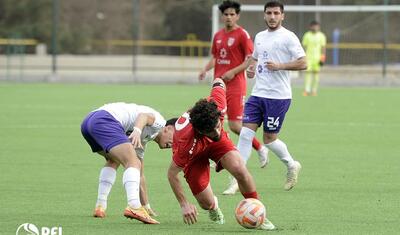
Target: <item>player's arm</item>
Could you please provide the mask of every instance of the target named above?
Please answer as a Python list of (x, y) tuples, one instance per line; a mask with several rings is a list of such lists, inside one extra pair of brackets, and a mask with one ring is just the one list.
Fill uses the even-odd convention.
[(321, 48), (321, 52), (320, 63), (322, 65), (325, 63), (326, 59), (326, 38), (324, 34), (322, 34), (322, 36), (321, 41), (322, 39), (321, 46), (322, 44)]
[(321, 48), (321, 53), (320, 60), (319, 64), (322, 66), (323, 66), (326, 60), (326, 48), (327, 47), (323, 46)]
[(246, 76), (250, 79), (254, 78), (255, 74), (255, 69), (257, 64), (257, 60), (254, 57), (250, 56), (246, 61)]
[(205, 66), (200, 72), (198, 78), (200, 79), (198, 80), (202, 80), (206, 77), (206, 73), (213, 68), (214, 68), (216, 59), (216, 54), (217, 52), (215, 42), (216, 44), (215, 38), (214, 36), (212, 43), (211, 49), (211, 53), (212, 57)]
[(227, 104), (226, 97), (225, 84), (223, 80), (219, 78), (215, 78), (213, 81), (212, 86), (210, 97), (217, 105), (218, 106), (218, 110), (221, 111), (221, 112), (223, 116), (226, 109)]
[(215, 59), (216, 58), (212, 57), (205, 66), (200, 72), (198, 76), (199, 80), (201, 80), (205, 79), (206, 75), (207, 72), (214, 68), (215, 64)]
[(197, 222), (197, 216), (198, 214), (196, 206), (188, 202), (184, 194), (184, 191), (180, 182), (179, 175), (180, 171), (181, 173), (181, 168), (176, 165), (174, 161), (172, 161), (168, 170), (168, 179), (171, 187), (175, 195), (175, 196), (179, 203), (181, 208), (183, 219), (186, 224), (193, 224)]
[(322, 46), (321, 51), (321, 53), (324, 57), (326, 54), (326, 46)]
[(292, 61), (291, 61), (287, 63), (276, 63), (271, 61), (267, 61), (265, 64), (265, 65), (268, 69), (272, 71), (285, 70), (303, 70), (307, 69), (307, 64), (306, 57), (304, 56)]
[(221, 76), (222, 79), (228, 81), (234, 78), (236, 74), (237, 74), (243, 71), (247, 68), (247, 61), (246, 59), (243, 63), (236, 67), (228, 71)]
[(307, 69), (307, 65), (306, 56), (303, 48), (299, 40), (295, 34), (291, 33), (287, 38), (286, 45), (286, 47), (288, 51), (291, 56), (291, 58), (295, 58), (294, 60), (284, 63), (278, 63), (271, 61), (267, 61), (265, 64), (266, 68), (271, 71), (286, 70), (303, 70)]
[(142, 206), (146, 209), (150, 216), (157, 216), (157, 215), (152, 209), (149, 202), (147, 190), (147, 186), (145, 177), (144, 172), (144, 164), (143, 159), (140, 159), (141, 163), (141, 168), (140, 177), (141, 175), (140, 182), (140, 201)]
[(254, 49), (253, 40), (252, 42), (250, 35), (246, 32), (248, 31), (243, 30), (242, 32), (243, 32), (240, 36), (240, 47), (242, 51), (245, 56), (243, 63), (231, 69), (224, 74), (223, 74), (221, 78), (226, 81), (230, 80), (234, 78), (236, 74), (240, 73), (248, 68), (247, 61), (247, 60), (252, 54)]
[(134, 127), (132, 132), (129, 137), (134, 148), (143, 148), (142, 144), (141, 143), (141, 139), (140, 137), (143, 129), (146, 125), (150, 126), (154, 124), (155, 120), (155, 115), (151, 113), (140, 113), (136, 118), (135, 122), (134, 123)]

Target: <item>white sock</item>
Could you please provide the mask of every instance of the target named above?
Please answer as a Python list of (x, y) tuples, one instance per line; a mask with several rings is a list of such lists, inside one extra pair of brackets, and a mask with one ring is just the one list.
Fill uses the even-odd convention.
[(244, 160), (246, 164), (251, 155), (252, 147), (252, 145), (253, 137), (254, 139), (256, 132), (246, 127), (242, 127), (241, 130), (237, 147), (243, 160)]
[(115, 181), (116, 177), (116, 171), (114, 168), (110, 167), (103, 167), (100, 172), (99, 181), (98, 192), (98, 196), (96, 204), (96, 206), (102, 206), (105, 210), (107, 207), (107, 202), (108, 196)]
[(294, 164), (294, 160), (290, 154), (285, 143), (278, 139), (277, 139), (269, 144), (265, 144), (265, 146), (278, 156), (281, 161), (289, 168), (290, 167)]
[(123, 176), (123, 184), (126, 191), (128, 204), (131, 207), (135, 209), (141, 207), (139, 192), (140, 180), (140, 173), (139, 169), (131, 167), (129, 167), (124, 171)]

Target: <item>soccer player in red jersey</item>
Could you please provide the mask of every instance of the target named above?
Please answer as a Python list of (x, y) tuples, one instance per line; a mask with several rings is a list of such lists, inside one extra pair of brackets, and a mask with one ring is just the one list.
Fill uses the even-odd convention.
[[(186, 180), (194, 196), (202, 209), (209, 211), (209, 218), (214, 222), (218, 224), (224, 224), (224, 217), (218, 205), (218, 201), (213, 192), (210, 185), (210, 170), (209, 159), (213, 160), (216, 164), (216, 172), (225, 169), (237, 180), (240, 191), (245, 198), (258, 198), (254, 181), (239, 153), (223, 128), (223, 123), (226, 107), (226, 102), (225, 85), (222, 79), (216, 78), (213, 83), (211, 94), (207, 99), (200, 99), (193, 108), (186, 112), (176, 121), (173, 139), (173, 157), (168, 172), (168, 178), (172, 189), (181, 207), (183, 219), (185, 223), (190, 224), (197, 222), (197, 211), (196, 206), (187, 201), (179, 177), (179, 172), (183, 171)], [(271, 230), (276, 228), (268, 219), (259, 229)]]
[[(240, 4), (234, 1), (224, 1), (219, 7), (225, 27), (219, 31), (214, 36), (212, 46), (212, 58), (201, 71), (199, 75), (200, 80), (204, 79), (208, 70), (214, 69), (214, 78), (222, 78), (226, 84), (227, 113), (228, 119), (228, 124), (231, 131), (239, 136), (242, 125), (243, 112), (246, 93), (246, 80), (244, 71), (246, 68), (246, 59), (253, 53), (253, 43), (248, 33), (240, 26), (237, 23), (240, 17)], [(253, 148), (258, 152), (261, 167), (265, 167), (268, 162), (268, 149), (264, 146), (255, 138), (252, 141)], [(237, 188), (237, 182), (232, 179), (230, 189), (234, 183), (236, 186), (232, 188)], [(230, 193), (228, 189), (224, 194), (234, 194), (236, 190)]]

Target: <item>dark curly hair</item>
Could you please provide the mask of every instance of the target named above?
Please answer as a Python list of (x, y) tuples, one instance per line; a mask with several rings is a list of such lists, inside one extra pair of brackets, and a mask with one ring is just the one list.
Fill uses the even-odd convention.
[(166, 125), (164, 126), (169, 126), (170, 125), (174, 126), (176, 122), (178, 119), (179, 118), (172, 118), (166, 121)]
[(241, 9), (240, 10), (241, 4), (239, 3), (234, 1), (226, 0), (224, 1), (220, 4), (218, 8), (219, 8), (220, 12), (223, 14), (226, 9), (231, 8), (235, 9), (235, 13), (238, 14), (239, 14)]
[(190, 111), (190, 121), (194, 128), (199, 131), (204, 133), (213, 131), (215, 128), (217, 124), (221, 114), (216, 103), (213, 101), (208, 101), (205, 99), (200, 99)]
[(271, 1), (267, 2), (264, 6), (264, 12), (265, 12), (267, 8), (279, 7), (281, 11), (282, 14), (284, 11), (284, 6), (281, 2), (277, 1)]

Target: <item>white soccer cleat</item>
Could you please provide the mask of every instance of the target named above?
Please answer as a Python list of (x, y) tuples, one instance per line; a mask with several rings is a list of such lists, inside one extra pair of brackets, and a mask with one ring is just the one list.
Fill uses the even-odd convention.
[(221, 194), (226, 195), (233, 195), (237, 192), (239, 191), (239, 187), (236, 179), (232, 177), (230, 177), (230, 182), (228, 188)]
[(263, 230), (267, 230), (269, 231), (274, 230), (277, 228), (271, 223), (273, 222), (269, 221), (266, 217), (264, 223), (259, 226), (258, 229)]
[(263, 146), (260, 148), (261, 149), (257, 151), (259, 159), (260, 167), (262, 168), (266, 167), (269, 163), (268, 153), (269, 151), (267, 147)]
[(218, 209), (213, 209), (209, 210), (209, 216), (210, 220), (217, 224), (223, 224), (225, 223), (224, 216), (221, 210), (219, 209), (221, 208), (216, 208)]
[(287, 176), (287, 180), (284, 186), (285, 191), (286, 190), (289, 190), (293, 188), (296, 184), (298, 180), (298, 176), (301, 169), (301, 165), (298, 161), (294, 161), (294, 165), (292, 167), (288, 168)]
[(223, 224), (225, 223), (224, 216), (221, 210), (218, 206), (218, 201), (217, 197), (214, 196), (216, 209), (210, 209), (209, 212), (209, 216), (210, 220), (217, 224)]

